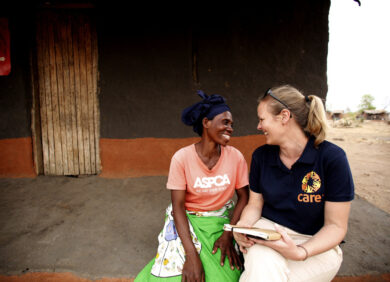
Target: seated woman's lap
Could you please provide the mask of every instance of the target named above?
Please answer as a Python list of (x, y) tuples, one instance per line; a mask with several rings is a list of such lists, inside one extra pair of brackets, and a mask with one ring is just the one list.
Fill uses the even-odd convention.
[[(326, 252), (310, 257), (304, 261), (295, 261), (286, 259), (276, 251), (268, 247), (259, 245), (255, 245), (247, 249), (247, 254), (244, 254), (245, 264), (245, 270), (240, 278), (240, 282), (251, 281), (331, 281), (336, 274), (341, 265), (342, 259), (342, 251), (338, 246)], [(263, 218), (254, 224), (255, 227), (267, 229), (275, 229), (272, 221)], [(297, 244), (301, 244), (311, 237), (304, 235), (300, 238), (298, 233), (290, 229), (286, 228), (287, 233), (298, 235), (292, 239)]]

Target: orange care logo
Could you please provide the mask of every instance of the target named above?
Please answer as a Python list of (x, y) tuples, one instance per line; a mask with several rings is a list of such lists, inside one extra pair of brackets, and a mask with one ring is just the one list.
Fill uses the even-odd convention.
[(305, 193), (300, 193), (297, 198), (299, 202), (311, 202), (309, 203), (317, 202), (321, 202), (322, 198), (322, 196), (321, 195), (317, 195), (311, 194), (316, 192), (320, 189), (321, 185), (321, 180), (318, 174), (313, 171), (307, 173), (303, 179), (302, 182), (302, 191)]
[(317, 191), (321, 186), (321, 180), (317, 173), (313, 172), (315, 171), (310, 171), (312, 172), (307, 173), (305, 177), (303, 178), (302, 183), (302, 188), (303, 192), (308, 193), (313, 193)]

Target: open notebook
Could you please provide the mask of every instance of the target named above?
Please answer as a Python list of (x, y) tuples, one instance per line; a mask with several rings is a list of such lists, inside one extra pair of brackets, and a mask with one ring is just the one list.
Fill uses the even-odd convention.
[(249, 237), (253, 237), (257, 239), (270, 240), (279, 240), (281, 237), (280, 233), (277, 232), (273, 230), (257, 228), (258, 227), (242, 227), (234, 225), (228, 224), (224, 224), (224, 230), (227, 231), (232, 231), (245, 234)]

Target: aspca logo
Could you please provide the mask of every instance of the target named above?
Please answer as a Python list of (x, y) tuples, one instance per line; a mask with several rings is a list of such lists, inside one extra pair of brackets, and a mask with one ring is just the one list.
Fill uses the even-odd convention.
[(220, 187), (226, 185), (226, 184), (230, 184), (230, 180), (227, 174), (222, 175), (224, 176), (220, 175), (213, 177), (202, 177), (204, 178), (197, 177), (195, 183), (194, 188), (210, 188), (214, 186)]
[(311, 194), (316, 192), (320, 189), (321, 185), (321, 180), (318, 174), (313, 171), (311, 171), (305, 175), (302, 181), (302, 187), (301, 185), (302, 191), (305, 193), (300, 193), (297, 198), (299, 202), (321, 202), (322, 198), (322, 196), (317, 194), (317, 195)]

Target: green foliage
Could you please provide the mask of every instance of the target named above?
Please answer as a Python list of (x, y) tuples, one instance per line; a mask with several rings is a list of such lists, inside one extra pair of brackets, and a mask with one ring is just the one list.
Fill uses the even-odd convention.
[(361, 102), (358, 107), (359, 111), (362, 112), (365, 110), (372, 110), (376, 109), (375, 106), (372, 105), (372, 101), (373, 102), (375, 98), (372, 95), (368, 94), (364, 94), (361, 99)]
[(356, 119), (358, 113), (357, 112), (353, 112), (349, 111), (350, 112), (346, 112), (345, 116), (348, 118), (352, 119)]

